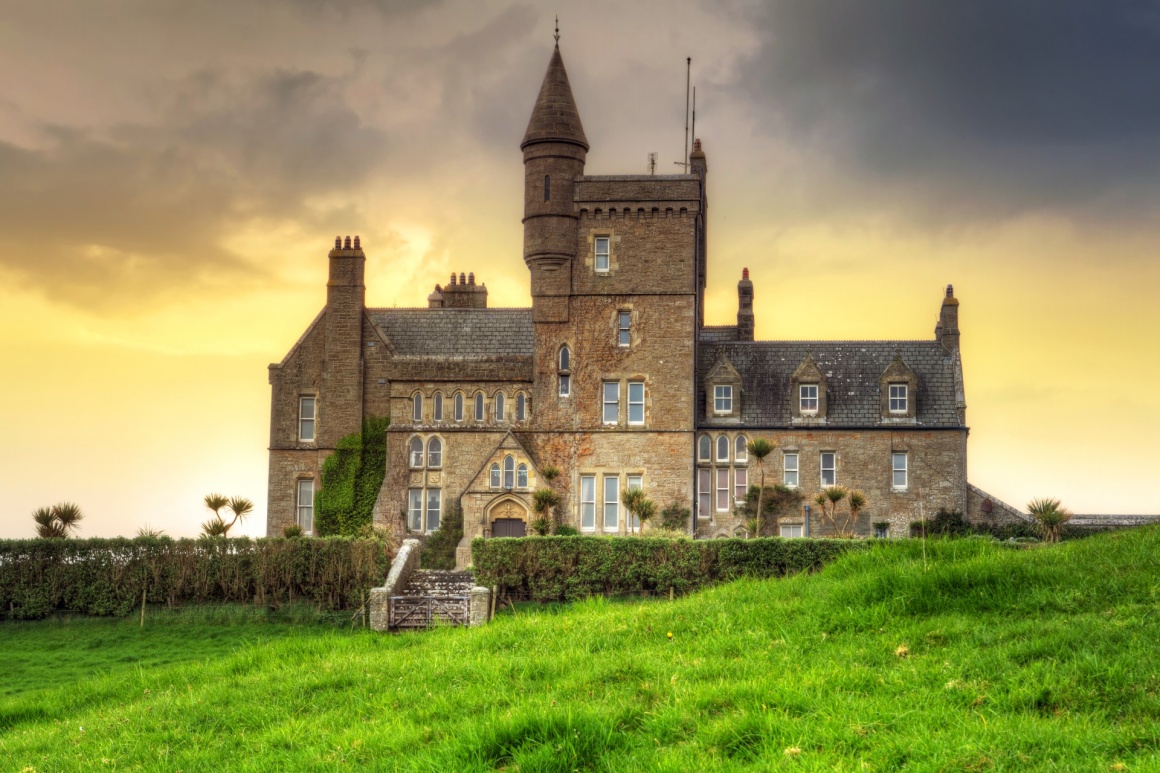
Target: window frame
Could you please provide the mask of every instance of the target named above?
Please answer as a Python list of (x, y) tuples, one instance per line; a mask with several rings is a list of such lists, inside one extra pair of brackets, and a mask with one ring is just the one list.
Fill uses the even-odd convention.
[(421, 437), (415, 434), (408, 442), (408, 463), (409, 469), (423, 469), (425, 465), (426, 454), (425, 451), (425, 446)]
[(412, 395), (412, 421), (415, 423), (422, 423), (423, 417), (423, 395), (421, 392), (417, 392)]
[[(310, 395), (300, 396), (299, 401), (298, 424), (298, 441), (312, 443), (317, 442), (317, 429), (318, 401), (316, 396)], [(306, 437), (303, 432), (304, 427), (308, 421), (310, 428), (310, 436)], [(308, 417), (303, 416), (306, 404), (310, 404), (310, 411), (311, 415)]]
[(715, 415), (724, 415), (733, 413), (733, 385), (714, 385), (714, 406), (713, 411)]
[[(596, 532), (596, 499), (595, 490), (596, 474), (580, 475), (580, 529), (584, 532)], [(586, 482), (588, 486), (587, 495), (585, 490)]]
[(413, 487), (408, 489), (408, 526), (410, 531), (417, 532), (423, 531), (423, 515), (424, 493), (422, 488)]
[(734, 460), (737, 465), (748, 465), (749, 460), (748, 455), (748, 441), (746, 435), (738, 435), (734, 441)]
[(715, 509), (717, 513), (728, 512), (732, 510), (731, 504), (732, 500), (730, 482), (729, 467), (717, 467), (715, 470), (715, 484), (714, 488), (715, 496)]
[(713, 442), (711, 437), (707, 434), (703, 434), (698, 438), (697, 455), (697, 460), (701, 463), (709, 463), (712, 461), (713, 449)]
[(456, 392), (453, 398), (453, 420), (456, 422), (460, 422), (464, 421), (465, 414), (464, 405), (464, 394), (461, 392)]
[(515, 457), (509, 454), (504, 457), (502, 466), (503, 474), (503, 489), (509, 491), (515, 489)]
[[(295, 494), (296, 502), (296, 523), (302, 530), (304, 535), (313, 536), (314, 492), (314, 478), (299, 478), (297, 482)], [(308, 488), (308, 493), (305, 499), (307, 504), (303, 503), (304, 488)]]
[(734, 470), (734, 497), (737, 504), (744, 504), (747, 496), (748, 488), (748, 467), (736, 467)]
[[(909, 385), (905, 383), (892, 383), (888, 385), (888, 413), (892, 415), (906, 415), (909, 411)], [(895, 389), (902, 391), (900, 397), (895, 396)], [(897, 408), (895, 406), (896, 401), (900, 401), (901, 407)]]
[(627, 348), (631, 343), (631, 311), (627, 310), (618, 310), (617, 337), (617, 346)]
[[(596, 273), (605, 274), (610, 273), (611, 263), (611, 237), (607, 235), (594, 236), (594, 269)], [(601, 260), (603, 257), (603, 267)]]
[[(891, 451), (892, 475), (891, 486), (893, 491), (906, 491), (909, 487), (909, 455), (907, 452)], [(901, 485), (897, 484), (898, 476), (901, 471), (903, 481)], [(902, 466), (898, 467), (898, 461), (900, 457), (902, 461)]]
[(473, 398), (473, 417), (475, 422), (483, 424), (486, 420), (486, 408), (484, 396), (482, 392), (477, 392)]
[[(783, 452), (783, 484), (788, 488), (795, 489), (800, 486), (800, 454), (794, 450), (789, 452)], [(793, 460), (793, 465), (791, 468), (788, 463), (791, 456)], [(794, 477), (793, 482), (790, 482), (789, 477), (791, 471)]]
[[(799, 413), (803, 416), (817, 416), (820, 409), (820, 385), (816, 383), (810, 383), (806, 384), (799, 384)], [(807, 396), (807, 390), (812, 390), (812, 396)], [(807, 408), (807, 401), (812, 403), (812, 408)]]
[[(619, 413), (620, 385), (620, 381), (602, 381), (602, 424), (606, 426), (614, 426), (619, 425), (620, 421)], [(610, 406), (612, 406), (615, 413), (614, 418), (610, 421), (608, 417)], [(609, 401), (609, 387), (614, 388), (614, 400)]]
[(438, 422), (442, 422), (444, 419), (444, 397), (442, 392), (436, 391), (433, 397), (433, 421)]
[(516, 421), (527, 421), (527, 397), (525, 393), (521, 392), (517, 394), (516, 403)]
[[(619, 475), (603, 475), (603, 502), (602, 513), (603, 533), (619, 533), (620, 527), (619, 511), (620, 507), (620, 492)], [(611, 524), (608, 517), (611, 511), (612, 517)], [(611, 483), (611, 499), (609, 487)]]
[(570, 348), (566, 343), (559, 348), (557, 356), (558, 376), (558, 388), (557, 393), (559, 397), (569, 398), (571, 394), (571, 361), (572, 357)]
[(443, 443), (440, 437), (434, 436), (427, 441), (426, 460), (426, 464), (427, 468), (438, 469), (442, 468), (442, 447)]
[[(727, 435), (720, 435), (714, 442), (715, 447), (714, 456), (714, 461), (719, 464), (728, 464), (730, 460), (730, 451), (731, 441)], [(725, 454), (721, 454), (722, 448), (724, 448)]]
[(498, 490), (502, 488), (502, 476), (500, 464), (497, 462), (493, 462), (489, 469), (489, 488)]
[(708, 467), (702, 467), (697, 469), (697, 515), (698, 519), (711, 519), (713, 510), (712, 470)]
[[(438, 529), (441, 523), (441, 488), (427, 488), (425, 497), (424, 532), (431, 533)], [(434, 525), (432, 525), (432, 509), (435, 514)], [(434, 508), (431, 507), (434, 500)]]
[[(822, 488), (837, 486), (837, 468), (836, 451), (819, 451), (820, 475), (820, 483)], [(826, 483), (826, 474), (828, 470), (832, 475), (832, 480)], [(827, 456), (830, 457), (831, 464), (830, 468), (826, 466)]]
[[(628, 381), (628, 424), (631, 426), (643, 426), (645, 423), (645, 383), (642, 381)], [(633, 420), (633, 411), (634, 407), (638, 407), (640, 416), (639, 420)], [(633, 396), (634, 387), (639, 388), (639, 400), (634, 401)]]
[[(779, 530), (780, 537), (786, 539), (799, 539), (804, 538), (805, 534), (804, 524), (781, 524)], [(790, 533), (786, 533), (788, 530)], [(793, 533), (795, 530), (797, 533)]]
[[(627, 474), (625, 489), (637, 488), (643, 492), (643, 474)], [(630, 530), (640, 531), (642, 526), (641, 522), (637, 516), (627, 512), (627, 516)]]
[(493, 409), (494, 417), (496, 422), (504, 422), (505, 402), (505, 396), (503, 392), (497, 392), (493, 397)]
[(516, 468), (516, 484), (515, 488), (522, 490), (526, 490), (529, 486), (529, 475), (527, 463), (520, 462)]

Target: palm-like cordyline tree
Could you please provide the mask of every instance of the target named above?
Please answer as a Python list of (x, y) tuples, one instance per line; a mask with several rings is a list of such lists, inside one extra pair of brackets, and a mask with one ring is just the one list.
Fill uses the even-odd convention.
[(836, 518), (837, 506), (849, 493), (846, 489), (840, 486), (830, 486), (825, 488), (815, 496), (814, 502), (820, 507), (823, 520), (829, 522), (831, 528), (841, 536), (845, 536), (845, 530), (837, 524)]
[(77, 504), (68, 502), (63, 502), (49, 507), (41, 507), (33, 512), (33, 520), (37, 524), (36, 528), (37, 536), (41, 538), (67, 538), (74, 531), (79, 529), (78, 523), (85, 517)]
[(762, 525), (763, 498), (765, 490), (765, 458), (774, 451), (774, 444), (763, 438), (755, 438), (746, 445), (749, 456), (756, 460), (759, 472), (759, 488), (755, 520), (756, 526), (753, 535), (760, 536)]
[(551, 532), (552, 528), (552, 514), (555, 508), (559, 505), (560, 497), (556, 491), (550, 488), (543, 488), (532, 492), (533, 510), (538, 516), (532, 525), (535, 532), (543, 536)]
[(1044, 534), (1046, 542), (1058, 542), (1061, 537), (1063, 525), (1071, 519), (1072, 513), (1062, 505), (1061, 500), (1046, 498), (1035, 498), (1028, 505), (1028, 512), (1039, 524)]
[[(253, 503), (248, 499), (241, 497), (228, 498), (220, 494), (215, 493), (207, 495), (204, 499), (205, 506), (214, 512), (214, 516), (202, 524), (203, 535), (213, 537), (227, 536), (231, 528), (253, 511)], [(233, 514), (232, 520), (226, 523), (220, 514), (221, 508), (228, 508)]]

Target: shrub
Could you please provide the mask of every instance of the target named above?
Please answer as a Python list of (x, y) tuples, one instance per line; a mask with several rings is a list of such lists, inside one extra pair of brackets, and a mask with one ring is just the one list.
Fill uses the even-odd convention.
[(978, 532), (971, 525), (960, 511), (941, 508), (936, 514), (934, 518), (915, 521), (910, 524), (910, 536), (918, 538), (925, 536), (929, 538), (941, 537), (946, 538), (954, 538), (970, 536)]
[(665, 539), (661, 538), (617, 539), (587, 536), (558, 536), (554, 537), (493, 540), (477, 539), (472, 542), (473, 567), (478, 584), (499, 587), (506, 593), (539, 601), (571, 600), (588, 596), (634, 593), (667, 593), (670, 588), (681, 594), (706, 584), (743, 577), (779, 577), (790, 573), (815, 570), (846, 550), (864, 548), (866, 543), (837, 540), (728, 539), (714, 540)]
[(304, 532), (301, 526), (296, 524), (285, 527), (283, 530), (283, 536), (288, 539), (300, 538), (304, 536)]
[(530, 525), (532, 532), (539, 536), (546, 536), (550, 534), (551, 530), (551, 523), (549, 519), (545, 517), (542, 517), (533, 519)]
[(175, 605), (190, 603), (250, 603), (276, 606), (295, 601), (308, 601), (325, 610), (347, 609), (361, 604), (364, 591), (383, 582), (391, 558), (382, 542), (339, 539), (226, 538), (172, 539), (166, 537), (69, 540), (0, 540), (0, 619), (38, 619), (58, 611), (95, 615), (125, 615), (141, 606), (143, 592), (149, 603)]
[(579, 535), (579, 531), (574, 527), (566, 524), (557, 527), (557, 536), (575, 536)]
[(691, 516), (691, 509), (679, 503), (675, 502), (665, 507), (661, 512), (661, 528), (667, 531), (676, 531), (685, 532), (689, 527), (689, 523)]
[(459, 501), (447, 503), (439, 528), (428, 537), (420, 553), (420, 567), (426, 569), (453, 570), (456, 565), (456, 550), (463, 536), (463, 515)]

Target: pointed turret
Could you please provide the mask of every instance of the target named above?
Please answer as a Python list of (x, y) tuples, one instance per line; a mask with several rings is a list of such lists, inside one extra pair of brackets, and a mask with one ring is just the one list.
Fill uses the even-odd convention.
[(524, 137), (521, 143), (521, 149), (538, 142), (564, 142), (578, 145), (587, 151), (589, 147), (557, 43), (551, 58)]

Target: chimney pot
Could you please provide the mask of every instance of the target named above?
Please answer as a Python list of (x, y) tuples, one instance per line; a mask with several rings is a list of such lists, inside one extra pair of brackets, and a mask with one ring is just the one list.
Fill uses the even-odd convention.
[(749, 274), (749, 270), (746, 266), (743, 270), (742, 278), (746, 280), (750, 278)]
[(953, 297), (953, 286), (954, 285), (948, 284), (946, 290), (946, 296), (949, 297)]
[(346, 236), (344, 242), (344, 249), (351, 249), (351, 236)]
[(465, 274), (462, 271), (459, 275), (459, 284), (464, 285), (467, 283)]
[(474, 274), (472, 271), (468, 276), (468, 284), (470, 285), (474, 285), (475, 283), (475, 279)]
[(450, 279), (450, 286), (455, 286), (456, 284), (456, 276), (454, 272), (452, 272)]
[(342, 244), (341, 242), (341, 238), (340, 236), (336, 236), (335, 241), (335, 249), (341, 249)]
[(354, 238), (353, 245), (354, 249), (360, 249), (360, 237), (356, 234)]

